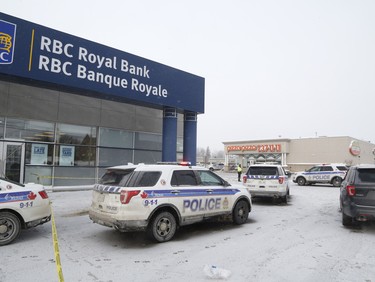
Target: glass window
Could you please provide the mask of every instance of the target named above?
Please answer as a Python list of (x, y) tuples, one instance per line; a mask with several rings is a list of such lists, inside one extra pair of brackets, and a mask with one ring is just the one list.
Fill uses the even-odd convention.
[(172, 176), (171, 183), (172, 186), (187, 186), (185, 185), (193, 186), (197, 186), (197, 180), (194, 171), (190, 170), (184, 171), (186, 170), (177, 170), (179, 171), (174, 171)]
[(5, 118), (1, 117), (0, 118), (0, 139), (4, 139), (4, 134), (5, 122)]
[(210, 171), (198, 171), (199, 174), (201, 179), (201, 184), (205, 186), (223, 186), (223, 180), (218, 176)]
[(359, 169), (358, 172), (358, 177), (361, 183), (362, 182), (367, 182), (374, 183), (375, 181), (375, 169)]
[(341, 171), (347, 171), (348, 169), (348, 167), (344, 166), (337, 166), (337, 170), (338, 169)]
[(323, 166), (322, 168), (321, 166), (321, 171), (333, 171), (333, 168), (330, 166)]
[(277, 167), (269, 167), (255, 166), (251, 166), (248, 171), (247, 174), (250, 175), (278, 175), (278, 171)]
[(129, 181), (126, 186), (127, 187), (150, 187), (155, 186), (161, 175), (161, 171), (146, 171), (144, 172), (140, 171), (138, 172), (134, 172), (131, 176)]
[(46, 122), (39, 121), (25, 120), (8, 118), (6, 122), (6, 128), (5, 133), (7, 138), (21, 139), (30, 141), (53, 142), (55, 137), (54, 128), (54, 124)]
[(133, 161), (135, 164), (142, 163), (154, 164), (161, 161), (162, 157), (162, 153), (158, 151), (147, 151), (135, 150), (134, 153), (134, 161)]
[(96, 169), (93, 167), (61, 167), (57, 166), (55, 169), (54, 182), (54, 186), (65, 186), (88, 185), (95, 184), (96, 181), (95, 174)]
[(57, 127), (57, 142), (63, 144), (67, 144), (88, 145), (96, 145), (96, 128), (94, 127), (81, 126), (64, 124), (58, 124)]
[(158, 150), (162, 150), (162, 136), (157, 134), (154, 134), (137, 132), (135, 134), (135, 148), (138, 149)]
[(52, 165), (53, 163), (53, 150), (54, 146), (51, 144), (28, 143), (27, 144), (26, 142), (25, 151), (25, 164), (38, 165)]
[(107, 128), (100, 128), (100, 146), (112, 147), (125, 148), (133, 148), (133, 142), (134, 132), (119, 130)]
[(319, 167), (313, 167), (308, 170), (306, 171), (310, 172), (314, 172), (319, 171), (322, 169)]
[(117, 165), (123, 165), (133, 161), (133, 151), (128, 149), (117, 149), (103, 148), (99, 148), (99, 166), (103, 166), (107, 167)]
[(56, 147), (56, 153), (55, 151), (56, 159), (56, 165), (63, 166), (95, 166), (96, 154), (96, 147), (80, 146), (70, 146), (60, 145)]
[(52, 166), (48, 167), (49, 166), (32, 166), (26, 165), (25, 168), (25, 179), (24, 183), (36, 183), (44, 185), (52, 185)]
[(108, 185), (115, 185), (124, 186), (124, 185), (127, 181), (134, 170), (134, 167), (133, 169), (121, 170), (109, 170), (103, 175), (99, 181), (99, 184)]

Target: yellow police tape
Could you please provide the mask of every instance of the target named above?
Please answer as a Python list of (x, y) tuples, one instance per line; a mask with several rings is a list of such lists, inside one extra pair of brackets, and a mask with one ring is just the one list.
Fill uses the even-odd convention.
[(51, 211), (52, 227), (53, 242), (55, 258), (57, 272), (59, 280), (59, 282), (64, 282), (63, 274), (62, 270), (60, 257), (59, 250), (57, 233), (52, 206), (50, 206)]

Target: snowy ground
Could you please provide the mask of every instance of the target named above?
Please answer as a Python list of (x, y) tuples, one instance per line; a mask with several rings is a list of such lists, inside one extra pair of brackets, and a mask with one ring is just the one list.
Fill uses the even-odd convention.
[[(341, 224), (341, 216), (338, 203), (339, 189), (328, 186), (318, 186), (298, 187), (291, 183), (291, 196), (288, 205), (275, 204), (270, 201), (255, 201), (247, 224), (236, 226), (229, 223), (215, 223), (192, 225), (179, 230), (173, 241), (157, 244), (148, 241), (142, 233), (120, 233), (114, 230), (91, 223), (87, 214), (92, 191), (58, 192), (50, 193), (56, 222), (63, 275), (66, 281), (212, 281), (203, 270), (206, 265), (214, 265), (232, 272), (227, 281), (375, 281), (375, 223), (368, 223), (358, 228), (344, 228)], [(58, 281), (53, 250), (51, 223), (22, 232), (18, 240), (11, 245), (0, 247), (0, 281)], [(235, 174), (219, 173), (230, 180), (235, 182)]]

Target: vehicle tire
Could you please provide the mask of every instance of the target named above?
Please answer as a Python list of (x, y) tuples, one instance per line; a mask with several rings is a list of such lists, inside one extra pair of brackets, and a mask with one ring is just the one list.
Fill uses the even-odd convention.
[(297, 180), (297, 182), (299, 186), (303, 186), (306, 185), (306, 181), (305, 178), (301, 177), (298, 177)]
[(0, 212), (0, 246), (9, 244), (13, 241), (19, 236), (21, 228), (21, 223), (18, 217), (12, 213), (8, 212)]
[(153, 217), (153, 218), (150, 224), (149, 229), (149, 234), (151, 238), (158, 242), (166, 242), (172, 239), (176, 232), (177, 226), (176, 220), (174, 216), (169, 212), (162, 212)]
[(353, 218), (347, 215), (342, 211), (342, 224), (345, 226), (352, 226), (353, 224)]
[(244, 200), (239, 200), (241, 201), (238, 201), (233, 210), (233, 222), (238, 225), (245, 223), (247, 221), (248, 217), (250, 211), (248, 203)]
[(285, 195), (285, 196), (281, 198), (282, 202), (286, 204), (288, 203), (288, 195)]
[(332, 179), (332, 183), (334, 187), (339, 187), (341, 186), (342, 180), (340, 177), (336, 177)]

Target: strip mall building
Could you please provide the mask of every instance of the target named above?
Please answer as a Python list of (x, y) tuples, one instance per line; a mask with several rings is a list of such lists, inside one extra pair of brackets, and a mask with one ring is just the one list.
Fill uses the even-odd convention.
[(262, 163), (277, 163), (282, 165), (289, 170), (293, 172), (307, 169), (316, 164), (329, 163), (345, 163), (346, 165), (365, 164), (375, 164), (375, 145), (369, 142), (363, 141), (347, 136), (341, 137), (322, 137), (310, 138), (288, 139), (275, 139), (248, 141), (223, 142), (225, 151), (225, 163), (228, 167), (231, 162), (241, 163), (246, 168), (249, 164)]
[(64, 33), (5, 14), (0, 14), (0, 175), (21, 183), (34, 182), (55, 186), (93, 184), (107, 166), (131, 163), (155, 163), (159, 161), (174, 161), (185, 160), (196, 164), (197, 115), (204, 112), (204, 78), (109, 47)]

